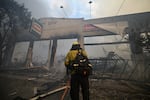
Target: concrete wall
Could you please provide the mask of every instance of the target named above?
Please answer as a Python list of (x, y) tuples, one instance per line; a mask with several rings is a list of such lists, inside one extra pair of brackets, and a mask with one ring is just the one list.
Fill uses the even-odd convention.
[[(15, 44), (15, 46), (12, 57), (11, 62), (12, 63), (15, 65), (20, 64), (18, 65), (23, 64), (24, 64), (26, 60), (27, 55), (29, 46), (29, 42), (19, 42)], [(20, 65), (20, 67), (21, 67), (21, 66)]]
[(72, 19), (56, 18), (41, 18), (40, 21), (43, 25), (43, 29), (41, 37), (42, 39), (58, 36), (63, 36), (72, 34), (81, 33), (82, 31), (83, 19)]
[(34, 41), (33, 52), (32, 58), (32, 62), (33, 66), (39, 66), (44, 65), (45, 67), (48, 63), (49, 52), (50, 40), (45, 40), (41, 41)]
[(30, 42), (20, 42), (16, 43), (13, 53), (11, 60), (11, 62), (14, 66), (18, 66), (19, 65), (21, 67), (27, 68), (28, 67), (43, 67), (43, 66), (48, 68), (50, 63), (50, 58), (52, 46), (52, 39), (51, 41), (49, 40), (45, 40), (41, 41), (34, 41), (33, 46), (33, 50), (30, 46), (30, 50), (29, 48)]

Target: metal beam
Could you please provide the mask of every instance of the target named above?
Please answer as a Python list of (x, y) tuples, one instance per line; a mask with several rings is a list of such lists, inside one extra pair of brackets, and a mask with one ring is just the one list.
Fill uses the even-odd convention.
[(107, 45), (120, 44), (126, 44), (130, 42), (127, 41), (124, 41), (120, 42), (112, 42), (100, 43), (85, 43), (84, 45), (88, 46), (88, 45), (92, 46), (93, 45)]
[(85, 23), (92, 24), (98, 24), (111, 23), (123, 21), (131, 21), (135, 19), (144, 19), (142, 20), (149, 19), (150, 17), (150, 12), (145, 12), (141, 13), (131, 14), (126, 15), (116, 16), (110, 17), (100, 18), (94, 19), (84, 20)]
[(98, 29), (100, 30), (94, 31), (85, 32), (81, 33), (86, 37), (87, 36), (97, 36), (95, 35), (100, 36), (114, 35), (118, 35), (118, 34), (105, 29), (101, 28)]

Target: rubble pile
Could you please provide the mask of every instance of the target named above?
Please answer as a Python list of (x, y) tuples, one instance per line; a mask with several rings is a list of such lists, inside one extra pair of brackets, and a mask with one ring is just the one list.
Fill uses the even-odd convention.
[(120, 81), (112, 80), (106, 80), (108, 79), (104, 80), (92, 79), (90, 81), (90, 96), (91, 100), (149, 100), (150, 98), (150, 84), (139, 83), (135, 82)]
[[(7, 100), (11, 100), (17, 96), (19, 96), (25, 98), (30, 98), (38, 93), (46, 93), (47, 91), (51, 91), (56, 89), (64, 85), (66, 81), (64, 78), (65, 74), (64, 72), (58, 71), (54, 68), (53, 70), (53, 68), (49, 71), (45, 71), (41, 69), (26, 70), (6, 71), (1, 71), (0, 77), (1, 77), (0, 85), (1, 89), (1, 93), (2, 91), (4, 95)], [(90, 80), (89, 78), (90, 84), (90, 100), (150, 100), (150, 83), (134, 81), (124, 80), (117, 80), (113, 79), (114, 75), (116, 76), (116, 74), (108, 73), (106, 75), (106, 73), (102, 75), (102, 73), (94, 73), (94, 75), (90, 76)], [(56, 98), (60, 97), (61, 94), (62, 96), (62, 92), (58, 92), (58, 93), (49, 96), (42, 100), (49, 100), (49, 98)], [(69, 93), (69, 91), (66, 98), (66, 100), (70, 100)], [(110, 78), (103, 78), (105, 77), (112, 77)], [(81, 93), (80, 96), (81, 97), (82, 97)]]

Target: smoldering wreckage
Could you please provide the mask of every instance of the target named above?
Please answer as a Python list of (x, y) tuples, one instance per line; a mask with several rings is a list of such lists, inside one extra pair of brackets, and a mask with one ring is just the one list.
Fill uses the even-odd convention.
[[(125, 58), (113, 51), (108, 51), (105, 57), (91, 57), (90, 60), (93, 66), (93, 73), (90, 77), (90, 100), (150, 100), (150, 73), (150, 62), (149, 64), (150, 56), (150, 12), (134, 14), (112, 17), (86, 20), (82, 19), (41, 18), (37, 21), (33, 20), (31, 29), (30, 33), (26, 31), (19, 36), (18, 35), (18, 40), (14, 46), (14, 50), (10, 51), (12, 56), (8, 60), (1, 68), (0, 79), (0, 88), (1, 93), (0, 98), (3, 100), (43, 100), (70, 100), (69, 91), (70, 85), (69, 87), (68, 79), (66, 75), (66, 70), (64, 66), (64, 60), (65, 54), (58, 56), (57, 53), (59, 43), (58, 42), (60, 39), (65, 41), (69, 39), (70, 40), (74, 41), (74, 39), (79, 41), (84, 48), (88, 47), (106, 45), (113, 45), (130, 44), (130, 59)], [(84, 43), (84, 38), (89, 37), (103, 36), (114, 35), (119, 35), (113, 31), (118, 29), (122, 36), (128, 35), (129, 37), (128, 41), (118, 41), (103, 43)], [(116, 22), (118, 27), (116, 29)]]

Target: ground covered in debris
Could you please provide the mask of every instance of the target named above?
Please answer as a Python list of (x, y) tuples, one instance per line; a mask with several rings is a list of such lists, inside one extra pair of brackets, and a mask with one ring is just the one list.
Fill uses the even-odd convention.
[[(62, 73), (56, 72), (52, 74), (52, 72), (47, 72), (42, 70), (38, 71), (37, 70), (33, 70), (11, 71), (13, 70), (9, 71), (8, 70), (6, 71), (1, 71), (0, 76), (0, 94), (1, 92), (0, 99), (3, 100), (15, 100), (15, 98), (19, 98), (20, 97), (28, 100), (30, 98), (38, 94), (46, 93), (48, 91), (64, 86), (66, 80), (63, 79)], [(150, 83), (138, 82), (133, 82), (120, 80), (102, 79), (96, 79), (90, 78), (90, 100), (150, 100)], [(58, 92), (58, 93), (52, 95), (42, 100), (45, 100), (49, 99), (49, 100), (53, 99), (57, 100), (62, 94), (62, 92)], [(69, 95), (69, 93), (65, 99), (67, 100), (70, 100)], [(58, 75), (58, 77), (55, 76)]]
[(95, 79), (91, 79), (90, 82), (90, 94), (91, 94), (90, 96), (91, 100), (149, 100), (150, 98), (150, 84), (146, 83), (134, 82), (121, 81), (113, 80), (108, 79), (110, 80), (105, 79), (107, 80)]

